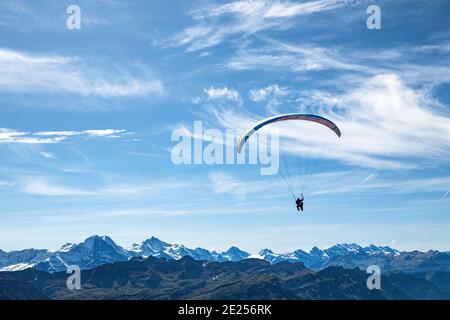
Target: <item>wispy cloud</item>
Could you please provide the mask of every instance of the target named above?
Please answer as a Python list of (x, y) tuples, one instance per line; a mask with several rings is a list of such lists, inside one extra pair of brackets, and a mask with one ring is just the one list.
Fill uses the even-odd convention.
[(14, 183), (10, 181), (2, 180), (0, 180), (0, 187), (9, 187), (14, 185)]
[(186, 46), (188, 51), (195, 51), (205, 49), (217, 45), (230, 38), (236, 36), (246, 36), (250, 34), (254, 34), (269, 29), (286, 29), (291, 21), (288, 19), (298, 16), (345, 7), (353, 4), (356, 1), (338, 0), (323, 0), (309, 1), (301, 3), (290, 1), (248, 0), (241, 0), (219, 5), (214, 5), (198, 10), (191, 11), (191, 16), (197, 23), (192, 26), (187, 28), (180, 33), (166, 41), (165, 45), (176, 46)]
[(51, 159), (57, 159), (57, 158), (53, 153), (45, 151), (41, 152), (40, 151), (40, 155), (44, 157), (44, 158)]
[(35, 144), (42, 144), (57, 143), (61, 142), (66, 138), (61, 136), (57, 137), (53, 137), (43, 138), (32, 136), (27, 132), (23, 132), (5, 128), (0, 128), (0, 143), (12, 143)]
[(230, 175), (222, 172), (214, 172), (209, 175), (213, 188), (215, 193), (226, 193), (231, 194), (235, 196), (240, 199), (244, 199), (249, 189), (249, 185)]
[(19, 178), (21, 189), (23, 193), (31, 195), (51, 197), (102, 197), (133, 197), (146, 196), (170, 192), (174, 190), (190, 188), (192, 189), (194, 184), (181, 180), (168, 179), (164, 180), (129, 183), (116, 183), (96, 186), (87, 186), (77, 187), (70, 184), (70, 182), (64, 182), (62, 178), (49, 177), (45, 176), (27, 176)]
[(86, 130), (82, 132), (90, 136), (99, 136), (103, 137), (108, 136), (117, 136), (118, 134), (122, 134), (127, 131), (123, 129), (116, 130), (118, 129), (97, 129), (93, 130)]
[(261, 46), (248, 48), (244, 46), (237, 51), (236, 55), (231, 58), (225, 65), (228, 68), (235, 70), (263, 70), (268, 71), (272, 70), (289, 71), (297, 73), (324, 70), (335, 70), (360, 72), (366, 74), (375, 74), (379, 72), (381, 68), (374, 68), (368, 64), (359, 63), (360, 60), (350, 59), (340, 50), (336, 48), (327, 48), (316, 46), (309, 44), (296, 45), (265, 38), (265, 44)]
[(276, 114), (280, 113), (277, 108), (282, 104), (284, 99), (292, 92), (287, 88), (281, 87), (277, 84), (273, 84), (262, 88), (254, 89), (249, 90), (249, 98), (254, 102), (260, 103), (262, 102), (266, 103), (266, 109), (269, 113)]
[(78, 131), (45, 131), (41, 132), (36, 132), (35, 135), (40, 136), (64, 136), (66, 137), (78, 135), (82, 134), (82, 132)]
[(289, 90), (285, 88), (283, 88), (276, 84), (274, 84), (262, 88), (256, 89), (251, 89), (249, 92), (250, 99), (255, 102), (261, 102), (273, 97), (284, 96), (288, 94)]
[[(45, 131), (32, 133), (19, 131), (12, 129), (4, 128), (0, 128), (0, 143), (11, 143), (34, 144), (44, 144), (59, 143), (64, 141), (69, 138), (77, 136), (85, 137), (118, 138), (132, 134), (132, 132), (128, 132), (123, 129), (95, 129), (80, 131)], [(49, 159), (48, 153), (47, 156), (41, 154)]]
[[(65, 27), (65, 18), (69, 15), (65, 15), (65, 9), (70, 3), (63, 4), (59, 1), (55, 0), (48, 0), (45, 6), (35, 6), (34, 3), (24, 0), (4, 0), (0, 2), (0, 25), (5, 25), (11, 30), (19, 30), (23, 32), (44, 30), (47, 32), (56, 30), (59, 31)], [(81, 7), (82, 13), (82, 18), (81, 23), (82, 29), (87, 29), (94, 26), (97, 30), (101, 27), (111, 27), (128, 22), (130, 12), (127, 12), (129, 8), (128, 4), (124, 2), (112, 0), (99, 0), (94, 3), (89, 1), (80, 1), (76, 4)], [(28, 27), (33, 24), (32, 30)]]
[(134, 132), (129, 132), (123, 129), (94, 129), (79, 131), (42, 131), (33, 133), (14, 130), (15, 129), (0, 128), (0, 143), (12, 143), (35, 144), (43, 144), (63, 142), (69, 138), (77, 136), (88, 138), (93, 138), (97, 137), (102, 138), (119, 138), (131, 135)]
[(385, 194), (405, 194), (424, 193), (434, 192), (439, 194), (450, 186), (450, 176), (422, 178), (412, 178), (398, 177), (394, 180), (388, 176), (373, 177), (361, 184), (359, 181), (361, 174), (348, 173), (340, 175), (338, 180), (336, 177), (328, 178), (328, 182), (323, 178), (327, 178), (324, 176), (318, 175), (314, 177), (315, 181), (311, 187), (312, 194), (319, 194), (354, 193), (381, 192)]
[[(450, 187), (450, 176), (419, 178), (411, 178), (399, 175), (393, 181), (392, 176), (386, 175), (375, 175), (371, 172), (368, 176), (366, 171), (362, 170), (360, 171), (335, 171), (311, 174), (311, 176), (304, 177), (297, 175), (291, 175), (289, 179), (296, 191), (300, 192), (301, 186), (297, 186), (296, 181), (301, 181), (302, 178), (307, 179), (308, 183), (308, 195), (317, 195), (342, 193), (351, 194), (395, 194), (440, 193)], [(208, 175), (212, 184), (214, 192), (232, 195), (241, 200), (245, 199), (250, 195), (257, 195), (263, 192), (278, 197), (286, 193), (281, 178), (278, 179), (266, 177), (259, 180), (246, 180), (224, 172), (215, 172)]]
[(117, 69), (115, 73), (109, 70), (115, 70), (109, 66), (104, 69), (94, 65), (95, 61), (87, 62), (78, 57), (50, 55), (41, 55), (0, 48), (0, 91), (16, 93), (58, 93), (62, 92), (87, 96), (98, 96), (106, 98), (137, 96), (144, 96), (152, 94), (160, 95), (163, 91), (163, 83), (152, 76), (150, 71), (140, 66), (135, 74), (141, 74), (141, 77), (131, 76), (130, 71)]
[(361, 186), (362, 185), (370, 181), (371, 181), (377, 177), (378, 176), (374, 173), (371, 173), (365, 177), (361, 182)]
[(222, 101), (226, 100), (240, 104), (242, 103), (242, 101), (238, 92), (239, 91), (237, 91), (233, 89), (229, 89), (228, 87), (219, 88), (213, 87), (208, 88), (204, 89), (204, 91), (207, 96), (207, 100), (222, 100)]
[(330, 79), (322, 79), (322, 84), (330, 84), (344, 89), (350, 85), (353, 86), (370, 77), (390, 73), (399, 75), (409, 84), (413, 85), (434, 84), (450, 82), (450, 67), (445, 64), (430, 61), (424, 62), (423, 56), (437, 56), (445, 60), (448, 54), (449, 46), (448, 42), (438, 43), (427, 45), (419, 45), (399, 46), (387, 49), (375, 49), (371, 53), (364, 49), (348, 46), (344, 47), (340, 46), (323, 47), (310, 43), (294, 44), (261, 36), (262, 44), (257, 45), (252, 42), (242, 44), (223, 66), (231, 70), (240, 71), (252, 70), (269, 72), (276, 71), (284, 74), (288, 72), (302, 76), (311, 75), (315, 72), (324, 71), (335, 71)]
[[(285, 151), (298, 156), (315, 155), (344, 162), (348, 164), (364, 167), (384, 169), (397, 169), (418, 168), (422, 164), (416, 160), (432, 160), (438, 162), (450, 157), (450, 117), (436, 109), (434, 101), (427, 92), (410, 88), (395, 74), (385, 74), (370, 78), (356, 88), (350, 88), (343, 94), (318, 91), (314, 92), (308, 91), (301, 98), (302, 104), (295, 111), (313, 110), (313, 112), (327, 117), (335, 121), (343, 133), (341, 139), (336, 139), (325, 129), (303, 123), (293, 122), (272, 126), (277, 128), (282, 142), (281, 146)], [(220, 113), (215, 113), (216, 120), (225, 127), (241, 126), (243, 130), (262, 118), (253, 116), (231, 109), (225, 109)], [(327, 145), (327, 152), (319, 152), (322, 145)]]
[(72, 187), (69, 187), (57, 184), (51, 183), (48, 179), (40, 177), (36, 177), (25, 180), (27, 181), (24, 184), (23, 192), (27, 194), (43, 196), (91, 196), (96, 194), (96, 193)]
[(90, 130), (76, 131), (49, 131), (37, 132), (33, 135), (42, 136), (65, 136), (65, 137), (85, 135), (85, 136), (110, 137), (116, 137), (123, 134), (127, 133), (127, 134), (131, 133), (123, 129), (88, 129)]
[(226, 103), (231, 103), (237, 105), (242, 105), (243, 101), (238, 91), (234, 89), (230, 88), (226, 86), (222, 87), (217, 87), (212, 86), (203, 89), (204, 95), (199, 96), (195, 96), (192, 100), (192, 104), (200, 104), (205, 102)]
[(250, 194), (259, 194), (263, 191), (272, 190), (272, 194), (279, 194), (279, 191), (283, 192), (284, 190), (280, 182), (273, 178), (268, 177), (257, 180), (246, 180), (225, 172), (216, 171), (209, 174), (209, 179), (212, 185), (213, 191), (214, 193), (223, 194), (230, 194), (240, 200), (244, 200)]

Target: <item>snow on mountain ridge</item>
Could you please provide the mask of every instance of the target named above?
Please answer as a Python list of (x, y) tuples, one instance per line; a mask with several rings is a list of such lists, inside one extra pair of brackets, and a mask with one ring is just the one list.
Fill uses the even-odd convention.
[(23, 263), (19, 263), (17, 264), (11, 265), (0, 269), (0, 271), (2, 271), (7, 272), (7, 271), (11, 272), (24, 270), (32, 267), (34, 265), (32, 264)]
[(70, 265), (77, 265), (82, 269), (90, 269), (102, 264), (128, 260), (134, 257), (146, 257), (150, 256), (171, 259), (180, 259), (185, 256), (189, 256), (197, 260), (203, 260), (213, 262), (237, 261), (249, 258), (258, 258), (263, 259), (273, 264), (284, 261), (293, 262), (303, 262), (307, 267), (320, 268), (336, 256), (357, 255), (363, 256), (372, 255), (398, 255), (400, 252), (387, 246), (379, 246), (371, 245), (367, 247), (362, 247), (356, 244), (337, 244), (325, 249), (314, 247), (308, 252), (301, 250), (283, 253), (275, 253), (269, 249), (263, 249), (257, 255), (252, 255), (234, 246), (223, 252), (210, 251), (203, 248), (192, 249), (179, 244), (170, 244), (153, 237), (145, 240), (138, 244), (134, 244), (126, 249), (115, 243), (110, 237), (94, 235), (77, 244), (69, 243), (64, 244), (60, 249), (54, 251), (30, 249), (20, 251), (6, 252), (0, 251), (0, 271), (14, 271), (32, 267), (39, 270), (51, 272), (63, 271)]

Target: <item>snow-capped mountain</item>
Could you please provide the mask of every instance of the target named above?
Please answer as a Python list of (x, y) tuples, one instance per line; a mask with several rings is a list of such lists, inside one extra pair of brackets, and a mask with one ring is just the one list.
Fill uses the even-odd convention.
[(353, 244), (338, 244), (324, 250), (329, 257), (332, 257), (338, 255), (361, 252), (361, 251), (365, 249), (356, 244), (352, 243)]
[(341, 265), (340, 260), (349, 261), (350, 259), (368, 261), (368, 258), (381, 257), (392, 255), (399, 255), (401, 251), (388, 247), (386, 247), (371, 245), (367, 247), (362, 247), (354, 243), (350, 244), (338, 244), (322, 250), (314, 246), (309, 252), (298, 250), (292, 252), (277, 254), (268, 249), (261, 250), (257, 257), (273, 263), (278, 263), (283, 261), (294, 262), (303, 262), (307, 268), (318, 270), (330, 265)]
[(275, 253), (271, 250), (266, 248), (260, 251), (257, 256), (253, 256), (253, 257), (265, 260), (273, 264), (278, 263), (284, 261), (293, 262), (297, 262), (299, 261), (298, 257), (296, 257), (294, 253), (283, 253), (279, 254)]
[(26, 269), (32, 266), (46, 258), (49, 254), (49, 250), (25, 249), (26, 250), (6, 252), (2, 251), (0, 253), (0, 270), (5, 271), (14, 271)]
[(125, 249), (115, 244), (113, 240), (106, 236), (101, 237), (97, 236), (93, 236), (88, 238), (83, 242), (79, 244), (74, 244), (68, 243), (64, 245), (59, 249), (54, 251), (29, 249), (25, 250), (6, 253), (4, 258), (0, 258), (1, 271), (16, 271), (32, 267), (38, 270), (52, 272), (65, 271), (69, 265), (76, 265), (83, 269), (89, 269), (107, 263), (128, 260), (129, 254)]
[(249, 253), (245, 252), (234, 246), (231, 246), (227, 251), (220, 254), (220, 255), (224, 261), (239, 261), (247, 258), (251, 255)]
[[(210, 251), (203, 248), (192, 249), (179, 244), (170, 244), (153, 237), (143, 241), (139, 244), (134, 244), (126, 249), (118, 245), (110, 238), (106, 236), (91, 236), (81, 243), (77, 244), (67, 243), (57, 250), (44, 250), (28, 249), (20, 251), (5, 252), (0, 250), (0, 271), (15, 271), (30, 268), (51, 272), (65, 271), (69, 265), (76, 265), (83, 269), (90, 269), (103, 264), (127, 260), (137, 257), (154, 257), (178, 260), (185, 256), (189, 256), (196, 260), (203, 260), (213, 262), (238, 261), (248, 258), (257, 258), (265, 260), (273, 264), (285, 261), (290, 262), (302, 262), (308, 269), (319, 270), (329, 266), (357, 267), (364, 268), (367, 264), (374, 263), (395, 267), (399, 260), (403, 265), (407, 259), (394, 258), (407, 253), (402, 253), (395, 249), (385, 246), (378, 246), (372, 245), (365, 247), (354, 244), (338, 244), (325, 249), (314, 247), (308, 252), (301, 250), (284, 253), (276, 253), (269, 249), (263, 249), (256, 255), (252, 255), (236, 247), (231, 247), (225, 252)], [(417, 256), (423, 254), (418, 252)]]
[(206, 249), (200, 248), (191, 249), (179, 244), (169, 244), (154, 237), (152, 237), (144, 241), (140, 244), (133, 244), (127, 251), (133, 256), (149, 257), (147, 256), (171, 258), (177, 260), (185, 256), (189, 256), (197, 260), (202, 260), (219, 262), (230, 261), (238, 261), (249, 257), (250, 255), (236, 247), (231, 247), (225, 252), (220, 253), (213, 251), (211, 252)]
[(79, 244), (66, 244), (61, 249), (54, 252), (47, 258), (34, 266), (35, 269), (46, 271), (54, 272), (66, 270), (68, 265), (76, 265), (83, 269), (90, 269), (103, 264), (120, 261), (127, 261), (129, 256), (128, 252), (116, 244), (113, 240), (106, 236), (93, 236), (88, 238), (83, 242)]
[(16, 271), (31, 268), (43, 271), (54, 272), (65, 271), (69, 265), (76, 265), (83, 269), (90, 269), (103, 264), (121, 261), (126, 261), (134, 257), (147, 257), (151, 256), (161, 258), (174, 259), (178, 260), (185, 256), (189, 256), (196, 260), (202, 260), (218, 262), (231, 261), (238, 261), (249, 257), (250, 255), (236, 247), (232, 247), (224, 252), (211, 251), (201, 248), (191, 249), (179, 244), (170, 244), (162, 241), (154, 237), (145, 240), (140, 244), (134, 244), (126, 249), (118, 245), (110, 238), (106, 236), (91, 236), (81, 243), (77, 244), (67, 243), (57, 250), (40, 250), (30, 249), (8, 252), (0, 251), (0, 271)]
[(140, 244), (133, 244), (129, 249), (128, 247), (128, 252), (130, 252), (135, 256), (140, 256), (144, 257), (153, 256), (158, 256), (158, 253), (164, 252), (164, 251), (170, 247), (171, 247), (171, 245), (160, 240), (154, 237), (151, 237), (151, 238), (144, 241)]

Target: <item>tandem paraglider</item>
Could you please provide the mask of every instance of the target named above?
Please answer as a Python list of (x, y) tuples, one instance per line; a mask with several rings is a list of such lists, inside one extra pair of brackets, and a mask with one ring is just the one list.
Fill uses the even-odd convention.
[[(308, 121), (322, 125), (328, 128), (332, 131), (339, 137), (341, 137), (341, 132), (337, 125), (330, 120), (320, 116), (310, 114), (293, 113), (289, 114), (285, 114), (267, 118), (257, 123), (253, 126), (245, 131), (238, 139), (236, 148), (238, 153), (241, 153), (242, 149), (245, 144), (255, 132), (262, 128), (266, 126), (277, 122), (293, 120)], [(304, 190), (301, 190), (300, 197), (296, 195), (296, 191), (290, 181), (290, 177), (288, 168), (286, 168), (287, 172), (287, 175), (281, 173), (281, 170), (279, 173), (288, 190), (294, 198), (297, 210), (303, 212), (304, 208)]]

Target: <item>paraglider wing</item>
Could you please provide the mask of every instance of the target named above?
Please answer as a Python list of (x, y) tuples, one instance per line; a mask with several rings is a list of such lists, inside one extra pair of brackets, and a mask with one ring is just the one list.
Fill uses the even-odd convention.
[(341, 132), (337, 125), (331, 121), (325, 118), (316, 115), (293, 113), (289, 114), (280, 115), (265, 119), (243, 133), (239, 138), (237, 144), (237, 149), (238, 153), (240, 153), (244, 145), (253, 133), (263, 127), (272, 123), (283, 121), (292, 120), (301, 120), (314, 122), (318, 123), (327, 127), (331, 130), (339, 137), (341, 136)]

